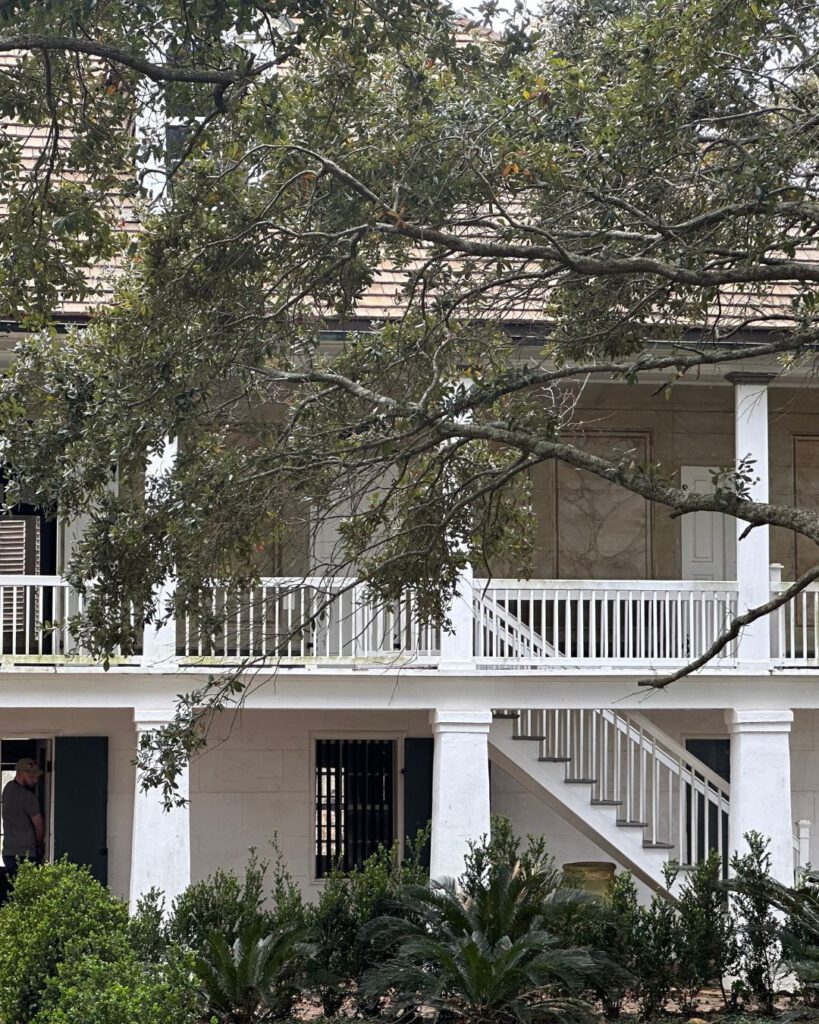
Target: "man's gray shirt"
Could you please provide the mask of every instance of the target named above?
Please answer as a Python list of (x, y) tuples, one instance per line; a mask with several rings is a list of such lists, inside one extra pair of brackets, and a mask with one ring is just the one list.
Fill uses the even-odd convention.
[(41, 813), (37, 796), (32, 790), (12, 780), (5, 787), (2, 794), (3, 856), (36, 857), (36, 837), (32, 818)]

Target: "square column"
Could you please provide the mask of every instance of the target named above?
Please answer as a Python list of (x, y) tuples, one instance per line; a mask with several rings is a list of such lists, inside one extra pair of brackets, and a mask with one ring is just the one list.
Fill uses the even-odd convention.
[[(140, 897), (154, 887), (161, 889), (164, 894), (166, 910), (170, 908), (171, 903), (191, 882), (190, 821), (189, 804), (165, 810), (160, 789), (143, 790), (136, 772), (129, 905), (132, 913)], [(169, 709), (155, 710), (134, 709), (134, 717), (138, 750), (143, 735), (157, 730), (171, 721), (172, 713)], [(178, 794), (187, 801), (189, 797), (189, 780), (187, 766), (178, 777)]]
[[(749, 488), (749, 498), (766, 503), (769, 499), (768, 385), (775, 375), (767, 373), (728, 373), (725, 378), (734, 385), (735, 405), (735, 457), (737, 465), (747, 456), (755, 460), (752, 470), (753, 478)], [(743, 538), (748, 525), (745, 520), (736, 519), (738, 608), (740, 614), (770, 600), (769, 563), (769, 527), (756, 526)], [(737, 644), (737, 657), (741, 668), (752, 671), (768, 671), (770, 667), (770, 621), (765, 617), (744, 628)]]
[(730, 768), (731, 772), (731, 791), (729, 817), (729, 852), (748, 852), (743, 837), (748, 831), (755, 830), (770, 840), (772, 875), (783, 884), (792, 885), (794, 876), (794, 858), (789, 739), (793, 716), (792, 710), (728, 710), (725, 716), (731, 732)]
[(434, 743), (430, 877), (436, 879), (461, 877), (470, 841), (478, 840), (490, 831), (490, 807), (488, 737), (492, 719), (491, 710), (436, 710), (431, 713)]
[(473, 609), (474, 593), (474, 580), (472, 566), (468, 565), (459, 575), (457, 583), (458, 592), (453, 600), (448, 613), (454, 630), (450, 633), (441, 632), (439, 671), (459, 673), (472, 672), (475, 666), (474, 659), (473, 639), (475, 618)]

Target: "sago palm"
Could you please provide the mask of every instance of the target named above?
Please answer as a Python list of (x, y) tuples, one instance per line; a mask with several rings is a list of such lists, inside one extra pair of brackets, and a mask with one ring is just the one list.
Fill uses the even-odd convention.
[(599, 983), (603, 960), (585, 949), (565, 947), (546, 924), (557, 906), (583, 897), (557, 888), (545, 894), (538, 879), (526, 874), (518, 864), (497, 866), (483, 884), (466, 894), (451, 879), (425, 886), (407, 886), (393, 915), (379, 919), (369, 926), (371, 935), (393, 950), (387, 961), (366, 976), (363, 987), (370, 996), (384, 995), (387, 1009), (397, 1014), (417, 1010), (479, 1022), (583, 1021), (595, 1016), (591, 1006), (577, 996)]
[(263, 934), (263, 921), (257, 919), (243, 926), (233, 945), (220, 932), (208, 936), (206, 952), (197, 960), (196, 967), (209, 1013), (214, 1015), (223, 1024), (252, 1024), (288, 1014), (298, 991), (294, 983), (295, 965), (298, 958), (298, 929), (291, 928)]

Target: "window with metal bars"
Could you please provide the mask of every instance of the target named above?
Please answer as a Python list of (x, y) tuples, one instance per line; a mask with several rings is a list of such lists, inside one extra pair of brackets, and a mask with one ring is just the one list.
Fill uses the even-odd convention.
[(325, 877), (335, 869), (347, 871), (362, 866), (365, 860), (375, 852), (380, 844), (389, 847), (394, 841), (395, 740), (328, 739), (316, 741), (315, 779), (315, 873), (317, 878)]

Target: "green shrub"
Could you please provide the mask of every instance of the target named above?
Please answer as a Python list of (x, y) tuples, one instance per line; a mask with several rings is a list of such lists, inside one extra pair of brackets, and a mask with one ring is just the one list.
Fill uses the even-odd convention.
[(200, 953), (207, 950), (211, 934), (221, 935), (230, 947), (247, 928), (255, 928), (262, 934), (268, 934), (280, 928), (305, 924), (305, 909), (300, 890), (287, 872), (275, 834), (270, 842), (272, 852), (273, 884), (270, 893), (265, 890), (271, 862), (260, 859), (255, 849), (251, 849), (242, 879), (232, 871), (218, 869), (206, 879), (189, 885), (174, 902), (168, 922), (162, 923), (162, 895), (154, 891), (140, 903), (134, 929), (134, 940), (143, 948), (158, 947), (163, 942), (177, 942)]
[[(647, 906), (641, 905), (635, 885), (628, 872), (621, 872), (612, 879), (606, 899), (597, 900), (574, 920), (571, 934), (577, 944), (607, 951), (619, 969), (608, 973), (602, 986), (595, 993), (608, 1017), (618, 1018), (624, 999), (629, 995), (638, 1003), (643, 1017), (652, 1017), (662, 1012), (669, 1000), (674, 1000), (682, 1012), (690, 1012), (695, 1008), (697, 995), (704, 986), (714, 982), (722, 986), (724, 975), (735, 969), (737, 958), (736, 925), (726, 905), (720, 857), (715, 853), (686, 875), (675, 900), (656, 894)], [(666, 881), (669, 888), (676, 877), (676, 869), (668, 867)], [(723, 1000), (727, 1004), (727, 995), (723, 990)]]
[(169, 943), (164, 915), (165, 901), (161, 890), (153, 888), (138, 899), (135, 912), (128, 921), (128, 938), (129, 944), (139, 958), (146, 962), (158, 961), (163, 957)]
[(59, 965), (55, 976), (49, 978), (43, 993), (42, 1007), (34, 1020), (34, 1024), (191, 1024), (198, 1019), (198, 998), (189, 960), (177, 955), (171, 957), (158, 964), (147, 964), (130, 951), (124, 950), (115, 959), (107, 960), (91, 954), (69, 959)]
[(467, 895), (474, 896), (490, 884), (493, 874), (502, 868), (517, 868), (520, 873), (539, 889), (544, 900), (560, 888), (569, 888), (551, 856), (547, 853), (545, 838), (540, 836), (527, 835), (525, 848), (521, 851), (522, 839), (514, 833), (510, 821), (503, 816), (492, 816), (490, 834), (478, 842), (470, 843), (463, 874), (458, 882)]
[(299, 926), (295, 925), (266, 934), (261, 932), (261, 922), (257, 920), (244, 926), (231, 946), (222, 934), (212, 933), (209, 937), (207, 950), (197, 958), (195, 967), (207, 1002), (207, 1011), (225, 1024), (249, 1024), (256, 1021), (279, 1019), (289, 1015), (300, 992), (297, 980), (300, 972)]
[(605, 951), (617, 968), (605, 972), (595, 991), (595, 996), (601, 1003), (605, 1015), (613, 1019), (619, 1017), (624, 999), (636, 991), (636, 979), (640, 965), (641, 948), (638, 933), (642, 912), (636, 888), (630, 872), (617, 873), (611, 880), (606, 898), (590, 900), (585, 906), (580, 906), (572, 918), (564, 918), (566, 927), (562, 933), (565, 941), (571, 940), (575, 945)]
[(724, 1004), (728, 1006), (728, 995), (724, 986), (725, 977), (736, 970), (739, 951), (736, 935), (736, 922), (729, 910), (722, 878), (722, 862), (717, 852), (713, 850), (706, 860), (694, 866), (684, 879), (677, 897), (679, 920), (677, 977), (678, 1001), (682, 1010), (692, 1010), (697, 996), (701, 989), (712, 982), (719, 985)]
[(768, 849), (769, 841), (753, 830), (744, 835), (749, 851), (743, 855), (735, 854), (731, 861), (733, 878), (730, 887), (733, 892), (732, 909), (736, 922), (739, 953), (737, 964), (742, 986), (742, 994), (750, 995), (764, 1014), (771, 1015), (774, 1011), (774, 996), (784, 968), (782, 949), (783, 928), (780, 920), (772, 909), (770, 879), (771, 858)]
[(335, 871), (329, 876), (316, 904), (306, 909), (307, 932), (313, 951), (306, 985), (320, 998), (325, 1014), (334, 1015), (345, 1000), (354, 1002), (359, 1012), (366, 1014), (375, 1009), (358, 995), (358, 982), (365, 971), (382, 957), (383, 951), (361, 932), (368, 922), (385, 913), (403, 886), (411, 882), (426, 881), (427, 874), (421, 863), (421, 854), (428, 832), (421, 832), (413, 845), (409, 859), (401, 863), (396, 845), (388, 850), (381, 846), (365, 863), (361, 869), (348, 872)]
[(22, 1024), (34, 1018), (40, 1009), (43, 991), (63, 960), (73, 960), (90, 953), (103, 959), (115, 957), (121, 952), (127, 929), (127, 912), (124, 904), (113, 896), (91, 876), (88, 870), (64, 861), (41, 867), (25, 864), (20, 867), (10, 898), (0, 911), (0, 1020)]
[(209, 936), (214, 933), (222, 935), (231, 946), (241, 931), (248, 926), (259, 923), (263, 932), (274, 928), (272, 912), (264, 908), (265, 896), (265, 882), (268, 864), (259, 859), (255, 850), (251, 850), (243, 878), (220, 868), (207, 878), (189, 885), (173, 904), (166, 930), (167, 939), (201, 952), (206, 948)]
[(642, 1017), (649, 1019), (663, 1012), (677, 984), (677, 957), (681, 934), (679, 916), (675, 907), (664, 895), (654, 893), (648, 906), (641, 907), (636, 926), (635, 940), (639, 953), (635, 971), (635, 991)]
[(381, 1008), (385, 1016), (417, 1018), (424, 1010), (474, 1023), (589, 1020), (596, 1016), (589, 1002), (579, 997), (589, 989), (599, 987), (609, 962), (588, 950), (564, 945), (560, 937), (548, 927), (553, 905), (586, 900), (582, 894), (561, 887), (560, 877), (538, 843), (534, 857), (509, 863), (508, 855), (516, 846), (499, 841), (497, 835), (474, 848), (460, 889), (452, 879), (441, 882), (403, 885), (393, 902), (393, 913), (374, 920), (363, 930), (372, 942), (391, 953), (386, 961), (372, 968), (363, 979), (363, 992), (375, 1000), (388, 991), (391, 997)]

